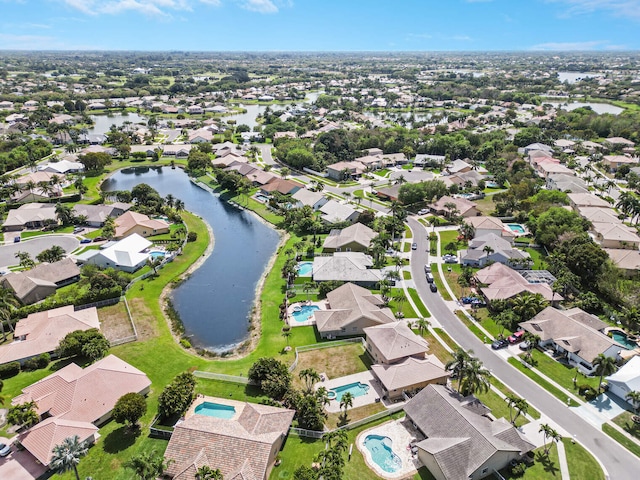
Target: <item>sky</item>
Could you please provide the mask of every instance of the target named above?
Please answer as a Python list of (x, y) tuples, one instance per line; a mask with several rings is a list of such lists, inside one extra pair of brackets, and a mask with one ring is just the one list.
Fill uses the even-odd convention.
[(640, 49), (640, 0), (0, 0), (0, 50), (133, 50), (156, 51), (176, 50), (195, 51), (608, 51)]

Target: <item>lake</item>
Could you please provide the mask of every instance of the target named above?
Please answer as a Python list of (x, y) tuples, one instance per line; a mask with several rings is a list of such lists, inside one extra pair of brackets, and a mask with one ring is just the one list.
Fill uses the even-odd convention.
[(549, 103), (555, 107), (559, 107), (565, 110), (570, 111), (583, 107), (590, 107), (595, 113), (600, 114), (608, 113), (609, 114), (618, 115), (624, 111), (624, 109), (620, 107), (606, 103), (584, 102), (574, 102), (576, 101), (568, 102), (549, 102), (543, 101), (543, 103)]
[(249, 315), (254, 304), (256, 287), (271, 257), (276, 250), (279, 240), (278, 233), (249, 212), (238, 209), (191, 183), (187, 175), (180, 168), (141, 168), (120, 170), (103, 183), (104, 191), (130, 190), (139, 183), (147, 183), (165, 197), (169, 193), (184, 201), (186, 209), (202, 217), (212, 227), (215, 242), (213, 251), (203, 264), (172, 292), (172, 301), (184, 324), (185, 332), (194, 346), (219, 352), (229, 350), (248, 338)]
[(88, 134), (104, 134), (110, 130), (111, 125), (118, 127), (122, 126), (126, 121), (135, 124), (142, 122), (146, 125), (147, 121), (147, 118), (136, 113), (130, 113), (126, 114), (120, 113), (104, 115), (88, 115), (95, 122), (92, 128), (88, 129)]
[(558, 78), (560, 82), (566, 82), (570, 84), (576, 83), (579, 81), (590, 78), (603, 77), (604, 75), (599, 73), (591, 72), (558, 72)]

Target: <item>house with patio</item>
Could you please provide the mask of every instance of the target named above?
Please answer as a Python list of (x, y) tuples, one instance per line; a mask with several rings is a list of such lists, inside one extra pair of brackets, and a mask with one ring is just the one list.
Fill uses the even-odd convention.
[(447, 217), (451, 215), (451, 210), (457, 212), (456, 214), (464, 218), (481, 215), (477, 208), (477, 204), (463, 198), (444, 196), (435, 202), (429, 205), (431, 213)]
[(375, 364), (371, 366), (371, 370), (380, 383), (383, 389), (384, 397), (393, 402), (403, 400), (405, 395), (410, 396), (420, 391), (428, 385), (436, 384), (441, 385), (446, 385), (451, 373), (446, 370), (444, 364), (434, 355), (425, 355), (424, 358), (409, 357), (397, 363), (391, 364)]
[(56, 292), (57, 288), (76, 282), (80, 279), (80, 270), (73, 260), (69, 258), (64, 259), (53, 263), (42, 263), (29, 270), (23, 271), (10, 272), (1, 278), (0, 283), (2, 287), (11, 290), (19, 301), (24, 305), (28, 305), (40, 301)]
[(81, 442), (94, 443), (98, 437), (98, 428), (111, 418), (113, 408), (120, 397), (127, 393), (137, 393), (145, 395), (150, 391), (151, 382), (145, 374), (112, 354), (83, 369), (73, 362), (39, 381), (23, 389), (21, 394), (12, 400), (13, 405), (32, 401), (36, 403), (36, 411), (41, 421), (18, 436), (18, 443), (42, 464), (48, 466), (51, 460), (53, 447), (60, 444), (66, 438), (78, 435)]
[(292, 195), (303, 187), (303, 185), (295, 181), (283, 179), (278, 177), (276, 177), (260, 188), (260, 192), (268, 196), (274, 192), (278, 192), (284, 195)]
[(189, 411), (184, 420), (176, 425), (167, 446), (164, 456), (169, 463), (164, 475), (172, 480), (191, 480), (195, 478), (198, 469), (205, 465), (215, 469), (219, 469), (225, 479), (248, 480), (267, 480), (289, 430), (295, 411), (266, 405), (232, 401), (205, 397), (211, 402), (220, 403), (233, 409), (233, 416), (229, 418), (219, 418)]
[(514, 232), (507, 228), (505, 224), (500, 220), (495, 217), (485, 216), (476, 216), (474, 217), (469, 217), (464, 219), (465, 223), (472, 226), (475, 232), (474, 238), (479, 238), (489, 234), (493, 234), (502, 238), (512, 244), (516, 236)]
[(532, 263), (530, 253), (514, 248), (510, 242), (493, 233), (489, 233), (481, 237), (476, 236), (468, 245), (468, 249), (460, 251), (460, 256), (463, 265), (467, 265), (477, 267), (483, 267), (490, 262), (504, 264), (519, 269), (528, 267)]
[(342, 252), (365, 252), (369, 249), (371, 242), (377, 235), (375, 231), (366, 225), (359, 223), (356, 223), (343, 229), (332, 229), (326, 238), (323, 244), (323, 252), (327, 253)]
[(145, 215), (137, 212), (127, 211), (115, 219), (115, 238), (120, 239), (136, 234), (145, 237), (169, 233), (170, 228), (170, 224), (164, 220), (160, 219), (152, 219)]
[(523, 275), (509, 267), (501, 263), (495, 263), (478, 271), (473, 278), (473, 282), (477, 287), (489, 304), (495, 300), (508, 300), (526, 292), (533, 295), (540, 294), (545, 300), (550, 302), (555, 305), (564, 300), (560, 294), (553, 292), (551, 285), (547, 282), (540, 282), (534, 279), (531, 281), (527, 280)]
[(547, 307), (530, 320), (519, 324), (525, 330), (540, 337), (539, 346), (552, 348), (558, 356), (562, 356), (570, 366), (574, 366), (587, 374), (593, 373), (593, 361), (600, 354), (616, 359), (620, 359), (620, 352), (625, 348), (602, 332), (608, 325), (597, 317), (577, 308), (562, 311), (552, 307)]
[(319, 192), (315, 192), (305, 188), (301, 188), (292, 195), (292, 200), (295, 201), (295, 206), (298, 207), (309, 206), (315, 211), (319, 210), (319, 209), (330, 200)]
[(131, 207), (131, 205), (127, 203), (117, 202), (112, 204), (106, 205), (76, 204), (73, 208), (73, 214), (76, 218), (81, 216), (86, 217), (85, 224), (91, 227), (99, 228), (103, 226), (107, 218), (116, 218), (128, 211)]
[(428, 342), (423, 338), (417, 335), (408, 327), (404, 321), (393, 322), (366, 328), (363, 330), (366, 337), (365, 348), (375, 363), (384, 364), (393, 364), (401, 361), (409, 357), (414, 357), (420, 359), (424, 359), (429, 348)]
[(132, 273), (143, 267), (146, 263), (149, 256), (148, 248), (153, 244), (136, 233), (134, 233), (119, 241), (113, 242), (106, 247), (100, 250), (90, 250), (77, 255), (76, 259), (79, 263), (96, 265), (103, 268), (115, 268), (127, 272)]
[(13, 342), (0, 345), (0, 364), (17, 361), (21, 363), (28, 359), (44, 353), (54, 354), (59, 343), (67, 334), (77, 330), (100, 329), (100, 323), (96, 308), (94, 307), (75, 311), (73, 304), (45, 311), (33, 313), (20, 320), (16, 323)]
[(362, 335), (365, 328), (397, 321), (393, 314), (379, 295), (373, 293), (367, 289), (351, 283), (346, 283), (327, 294), (327, 309), (314, 311), (314, 315), (318, 332), (322, 338), (335, 338), (343, 336)]
[(476, 480), (491, 476), (514, 461), (518, 461), (527, 453), (535, 448), (517, 429), (503, 418), (494, 420), (489, 416), (490, 410), (473, 396), (463, 397), (445, 385), (428, 385), (406, 403), (404, 408), (405, 414), (424, 438), (416, 444), (418, 458), (437, 480)]
[(313, 261), (312, 273), (313, 281), (317, 282), (326, 281), (339, 281), (350, 282), (365, 287), (372, 287), (379, 283), (384, 277), (384, 271), (372, 268), (373, 264), (373, 258), (362, 252), (336, 252), (332, 255), (315, 257)]
[(622, 400), (626, 402), (633, 408), (637, 408), (639, 406), (634, 404), (626, 397), (629, 392), (636, 391), (640, 391), (640, 356), (635, 355), (628, 360), (619, 370), (612, 375), (606, 377), (608, 387), (608, 392), (613, 394)]
[(334, 200), (330, 200), (321, 206), (318, 211), (321, 212), (321, 220), (328, 224), (348, 222), (352, 223), (356, 222), (360, 213), (349, 205), (340, 203)]

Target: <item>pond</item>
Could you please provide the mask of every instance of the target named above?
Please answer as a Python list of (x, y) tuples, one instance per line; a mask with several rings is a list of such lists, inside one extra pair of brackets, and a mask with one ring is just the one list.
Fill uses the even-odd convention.
[(143, 168), (119, 170), (102, 185), (106, 191), (121, 190), (130, 190), (139, 183), (146, 183), (165, 196), (170, 193), (185, 202), (185, 209), (202, 217), (212, 228), (215, 240), (213, 252), (204, 263), (172, 292), (172, 301), (184, 324), (186, 333), (194, 346), (220, 352), (228, 350), (245, 340), (248, 336), (249, 316), (255, 300), (257, 284), (262, 275), (269, 260), (276, 250), (279, 240), (278, 233), (249, 212), (237, 209), (219, 198), (191, 183), (187, 175), (179, 168)]
[[(247, 112), (224, 116), (222, 120), (234, 120), (238, 125), (243, 124), (248, 126), (252, 129), (259, 124), (256, 120), (259, 115), (263, 114), (268, 106), (269, 106), (271, 111), (285, 111), (289, 104), (272, 103), (268, 105), (264, 104), (237, 104), (238, 107), (245, 110)], [(304, 101), (290, 102), (291, 103), (296, 103), (296, 105), (301, 105), (305, 103), (309, 104), (314, 103), (322, 92), (316, 91), (312, 92), (307, 92)]]
[(115, 113), (117, 114), (99, 115), (88, 115), (95, 122), (92, 128), (88, 129), (88, 134), (104, 134), (110, 130), (111, 125), (118, 127), (122, 126), (126, 122), (130, 122), (133, 124), (141, 123), (147, 124), (147, 118), (136, 113)]
[(583, 107), (590, 107), (595, 113), (599, 114), (603, 114), (607, 113), (609, 114), (618, 115), (624, 111), (624, 109), (620, 107), (606, 103), (586, 102), (578, 102), (573, 101), (569, 102), (542, 102), (544, 103), (548, 103), (556, 107), (562, 108), (564, 110), (571, 111)]
[(561, 82), (566, 82), (570, 84), (576, 83), (582, 80), (605, 76), (602, 74), (591, 72), (558, 72), (558, 80)]

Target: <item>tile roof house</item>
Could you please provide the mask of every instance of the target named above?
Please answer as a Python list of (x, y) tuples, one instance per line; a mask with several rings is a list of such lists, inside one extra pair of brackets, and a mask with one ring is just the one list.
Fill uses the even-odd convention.
[(616, 359), (618, 359), (620, 351), (625, 348), (602, 332), (608, 325), (594, 316), (589, 314), (578, 308), (573, 308), (569, 310), (558, 310), (552, 307), (547, 307), (530, 320), (519, 324), (523, 329), (540, 337), (539, 346), (551, 345), (558, 354), (564, 355), (569, 364), (578, 368), (589, 375), (593, 372), (593, 360), (600, 354)]
[(500, 263), (511, 266), (513, 268), (525, 268), (529, 266), (531, 262), (530, 253), (514, 248), (510, 242), (493, 233), (489, 233), (481, 237), (477, 236), (469, 242), (467, 250), (461, 250), (460, 255), (463, 265), (468, 265), (478, 267), (484, 267), (488, 262)]
[(344, 251), (347, 252), (353, 251), (358, 252), (366, 252), (370, 246), (371, 242), (377, 235), (375, 231), (367, 226), (360, 223), (356, 223), (343, 229), (333, 229), (325, 239), (323, 246), (323, 252), (331, 253)]
[(634, 356), (617, 371), (612, 375), (606, 377), (607, 385), (609, 386), (608, 391), (624, 401), (628, 402), (632, 408), (637, 407), (625, 397), (627, 394), (633, 391), (640, 391), (640, 356)]
[(127, 211), (115, 219), (115, 239), (121, 239), (133, 234), (137, 234), (143, 237), (169, 233), (170, 225), (166, 221), (157, 219), (152, 219), (143, 214), (131, 211)]
[(352, 282), (361, 286), (372, 286), (380, 282), (384, 276), (382, 270), (370, 268), (374, 265), (371, 257), (362, 252), (336, 252), (331, 256), (323, 256), (315, 257), (313, 261), (312, 274), (313, 280), (317, 282), (324, 281), (337, 281)]
[(602, 164), (608, 168), (609, 172), (613, 173), (617, 171), (621, 166), (626, 165), (636, 165), (640, 162), (640, 158), (622, 155), (605, 155), (602, 159)]
[[(258, 404), (232, 402), (236, 413), (231, 419), (223, 419), (197, 414), (190, 415), (182, 422), (176, 425), (164, 455), (170, 462), (164, 475), (174, 480), (192, 480), (195, 476), (197, 469), (204, 465), (219, 469), (225, 479), (236, 480), (267, 480), (276, 458), (286, 436), (295, 412), (291, 410)], [(226, 404), (230, 401), (219, 399)]]
[(23, 361), (44, 353), (53, 353), (61, 340), (69, 333), (78, 330), (88, 330), (93, 328), (100, 329), (100, 324), (97, 312), (95, 307), (75, 311), (73, 305), (69, 305), (50, 310), (30, 314), (27, 318), (22, 319), (17, 322), (14, 333), (14, 341), (0, 346), (0, 364), (16, 361)]
[(480, 213), (477, 209), (477, 204), (469, 201), (463, 198), (444, 196), (434, 203), (429, 205), (430, 210), (435, 214), (445, 216), (449, 215), (449, 210), (447, 207), (448, 204), (453, 204), (459, 215), (465, 218), (480, 215)]
[(15, 231), (22, 230), (26, 228), (41, 228), (52, 223), (56, 225), (59, 223), (55, 211), (55, 205), (51, 204), (37, 203), (27, 203), (16, 209), (12, 209), (8, 211), (7, 217), (2, 226), (3, 230), (8, 231)]
[(591, 231), (594, 233), (596, 242), (600, 244), (604, 248), (638, 250), (640, 243), (640, 238), (637, 233), (636, 230), (621, 223), (608, 223), (592, 222), (592, 227)]
[[(348, 180), (359, 177), (367, 171), (367, 165), (357, 161), (342, 161), (327, 166), (327, 176), (332, 179), (337, 181)], [(348, 178), (344, 178), (346, 173)]]
[(318, 310), (314, 312), (317, 328), (322, 338), (334, 338), (349, 335), (360, 335), (364, 333), (364, 328), (395, 322), (395, 317), (389, 308), (384, 306), (384, 302), (381, 297), (364, 288), (351, 283), (346, 283), (327, 294), (328, 310)]
[(503, 222), (495, 217), (485, 216), (477, 216), (475, 217), (469, 217), (464, 219), (465, 223), (474, 227), (475, 233), (474, 237), (482, 237), (488, 234), (494, 234), (502, 238), (512, 244), (516, 235), (502, 223)]
[(325, 204), (330, 200), (320, 193), (309, 190), (305, 188), (301, 188), (291, 196), (293, 201), (294, 199), (296, 207), (308, 206), (312, 207), (314, 211), (318, 210)]
[(103, 424), (109, 419), (116, 401), (124, 394), (133, 392), (145, 395), (149, 392), (151, 382), (145, 374), (112, 354), (83, 369), (74, 363), (72, 363), (39, 381), (23, 389), (21, 394), (12, 400), (13, 405), (34, 401), (38, 415), (42, 421), (19, 435), (18, 442), (45, 466), (49, 464), (54, 446), (60, 444), (67, 437), (78, 435), (81, 441), (88, 441), (92, 444), (96, 439), (97, 427)]
[(320, 207), (321, 217), (322, 221), (329, 224), (336, 223), (348, 222), (352, 223), (356, 222), (359, 216), (359, 212), (350, 206), (345, 204), (340, 203), (334, 200), (330, 200)]
[(612, 249), (606, 248), (605, 251), (611, 260), (616, 266), (624, 271), (626, 275), (631, 276), (637, 274), (640, 269), (640, 251), (636, 250), (618, 249)]
[(504, 264), (499, 263), (495, 263), (477, 272), (474, 277), (474, 282), (480, 286), (480, 291), (489, 303), (494, 300), (506, 300), (514, 297), (524, 292), (534, 294), (541, 294), (545, 300), (554, 303), (564, 300), (562, 296), (553, 292), (552, 288), (546, 283), (531, 283), (525, 279), (522, 275)]
[(551, 173), (546, 178), (546, 185), (547, 189), (573, 193), (587, 193), (589, 192), (587, 184), (581, 178), (571, 174), (555, 173)]
[(383, 388), (385, 396), (392, 401), (403, 399), (405, 393), (408, 395), (420, 391), (428, 385), (433, 384), (446, 385), (447, 381), (451, 373), (446, 371), (443, 364), (433, 355), (427, 355), (423, 358), (409, 357), (398, 363), (390, 364), (375, 364), (371, 366), (371, 369)]
[(97, 265), (103, 268), (111, 267), (130, 273), (134, 272), (144, 266), (149, 256), (147, 249), (153, 244), (138, 234), (134, 233), (127, 237), (99, 251), (93, 250), (88, 251), (76, 256), (77, 262)]
[(506, 466), (513, 460), (518, 460), (524, 455), (535, 448), (515, 427), (503, 419), (493, 420), (488, 416), (489, 410), (474, 397), (463, 397), (445, 386), (437, 385), (428, 385), (409, 401), (404, 408), (406, 415), (426, 438), (416, 444), (419, 458), (437, 480), (454, 480), (479, 479), (491, 476), (497, 471)]
[(4, 276), (0, 281), (3, 287), (12, 291), (22, 304), (26, 305), (34, 303), (44, 299), (48, 296), (54, 294), (57, 288), (76, 282), (80, 279), (80, 270), (72, 259), (67, 258), (50, 264), (46, 263), (39, 264), (30, 270), (23, 271), (11, 272)]
[(73, 215), (77, 217), (82, 216), (86, 217), (86, 225), (93, 227), (102, 227), (108, 217), (116, 218), (128, 211), (132, 205), (125, 203), (118, 202), (113, 204), (105, 205), (77, 204), (73, 206)]
[(590, 193), (569, 193), (568, 196), (571, 207), (576, 210), (580, 207), (589, 207), (606, 208), (610, 208), (610, 204), (605, 200)]
[(385, 364), (392, 364), (403, 360), (409, 357), (424, 358), (429, 348), (428, 342), (423, 338), (417, 335), (408, 327), (404, 321), (399, 321), (370, 327), (364, 328), (364, 332), (366, 336), (366, 349), (376, 363)]
[(276, 191), (284, 195), (288, 195), (293, 194), (302, 188), (303, 188), (303, 185), (297, 182), (289, 180), (276, 177), (260, 188), (261, 193), (268, 195)]

